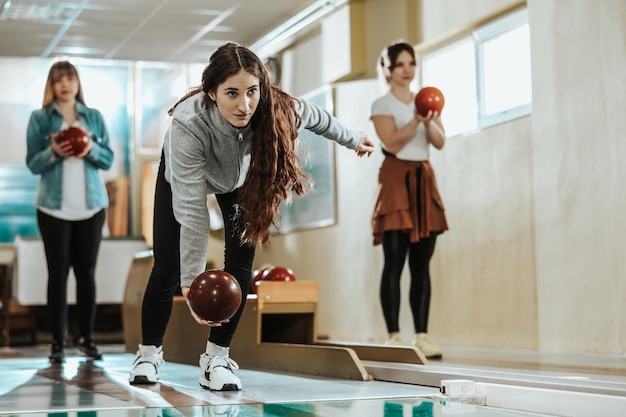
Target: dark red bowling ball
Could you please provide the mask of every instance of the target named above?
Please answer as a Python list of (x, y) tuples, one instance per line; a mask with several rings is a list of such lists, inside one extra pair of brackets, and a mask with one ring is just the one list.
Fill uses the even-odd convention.
[(296, 279), (293, 271), (289, 268), (281, 266), (275, 266), (263, 272), (263, 280), (272, 281), (295, 281)]
[(57, 138), (57, 142), (61, 143), (62, 142), (69, 141), (74, 155), (79, 155), (85, 150), (89, 143), (89, 137), (87, 133), (81, 129), (77, 127), (69, 127), (59, 132)]
[(236, 312), (240, 306), (242, 301), (242, 293), (240, 285), (232, 275), (222, 270), (212, 269), (204, 272), (197, 276), (192, 283), (187, 297), (192, 310), (202, 319), (212, 322), (221, 322), (230, 319)]
[(440, 90), (435, 87), (429, 86), (430, 87), (425, 87), (420, 90), (415, 97), (415, 105), (418, 113), (423, 116), (426, 116), (430, 110), (438, 112), (440, 115), (445, 103), (444, 96)]
[(254, 294), (257, 294), (257, 288), (260, 283), (263, 279), (263, 273), (267, 270), (271, 268), (271, 266), (267, 266), (267, 267), (260, 268), (254, 271), (252, 275), (252, 278), (250, 288), (250, 292)]

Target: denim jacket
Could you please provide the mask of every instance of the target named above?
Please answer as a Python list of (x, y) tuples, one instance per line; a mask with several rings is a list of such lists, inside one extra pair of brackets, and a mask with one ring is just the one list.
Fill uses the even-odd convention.
[[(32, 112), (27, 129), (27, 152), (26, 163), (32, 173), (41, 176), (36, 202), (38, 206), (54, 209), (60, 209), (62, 200), (62, 166), (63, 158), (58, 156), (52, 151), (50, 142), (52, 134), (61, 130), (63, 118), (57, 107), (56, 102), (46, 107)], [(104, 182), (99, 170), (107, 170), (112, 166), (114, 155), (109, 143), (109, 137), (103, 116), (98, 110), (88, 107), (77, 101), (76, 108), (79, 117), (85, 124), (93, 142), (93, 149), (84, 157), (87, 203), (88, 208), (105, 208), (109, 206), (108, 196)]]

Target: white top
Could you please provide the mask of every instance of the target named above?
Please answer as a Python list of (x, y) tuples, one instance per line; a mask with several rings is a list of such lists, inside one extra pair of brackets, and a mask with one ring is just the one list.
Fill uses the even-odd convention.
[[(374, 101), (371, 107), (371, 116), (380, 116), (378, 115), (393, 116), (397, 130), (401, 128), (411, 121), (414, 117), (414, 110), (415, 106), (413, 102), (407, 104), (399, 100), (390, 92)], [(428, 160), (430, 148), (426, 135), (424, 124), (420, 123), (413, 138), (398, 152), (394, 155), (399, 159), (415, 161), (421, 161)], [(381, 141), (381, 145), (384, 149), (385, 147)]]
[[(43, 207), (37, 207), (42, 211), (52, 216), (60, 219), (72, 221), (89, 219), (102, 209), (100, 208), (90, 209), (87, 205), (86, 187), (84, 159), (80, 158), (68, 157), (62, 161), (63, 166), (62, 179), (62, 204), (61, 209), (57, 210)], [(82, 122), (78, 122), (73, 125), (86, 131), (86, 127)], [(70, 126), (64, 121), (60, 129), (63, 130)]]

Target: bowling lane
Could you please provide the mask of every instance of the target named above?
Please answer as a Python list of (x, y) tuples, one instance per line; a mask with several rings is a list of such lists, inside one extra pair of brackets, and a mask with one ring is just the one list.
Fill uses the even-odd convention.
[(161, 369), (161, 382), (155, 385), (133, 386), (127, 382), (128, 374), (134, 355), (126, 353), (104, 354), (103, 360), (91, 362), (77, 355), (69, 356), (63, 365), (50, 365), (45, 357), (37, 358), (8, 358), (0, 360), (3, 376), (0, 391), (0, 414), (9, 413), (65, 412), (73, 410), (122, 409), (166, 407), (182, 407), (212, 405), (235, 405), (261, 403), (271, 404), (372, 399), (426, 397), (436, 395), (439, 391), (434, 388), (378, 381), (353, 381), (282, 373), (264, 372), (241, 369), (237, 372), (245, 386), (241, 392), (213, 392), (202, 389), (198, 384), (199, 368), (195, 366), (166, 362)]
[(437, 417), (447, 415), (461, 415), (465, 417), (549, 417), (545, 414), (524, 413), (470, 405), (423, 399), (392, 399), (386, 400), (377, 399), (373, 400), (338, 401), (298, 403), (290, 404), (243, 404), (202, 406), (171, 408), (166, 407), (158, 408), (115, 410), (96, 410), (65, 413), (31, 413), (11, 414), (12, 416), (27, 417), (47, 417), (59, 415), (65, 417), (83, 416), (96, 417), (273, 417), (398, 417), (406, 416), (425, 417)]
[[(424, 396), (433, 396), (439, 393), (437, 388), (380, 381), (357, 381), (302, 375), (241, 369), (236, 372), (241, 379), (244, 389), (240, 392), (211, 392), (200, 387), (198, 383), (199, 367), (166, 362), (161, 369), (161, 386), (167, 386), (186, 397), (212, 404), (275, 403), (351, 400), (369, 398), (390, 398)], [(133, 356), (128, 353), (105, 358), (108, 376), (122, 386), (128, 386), (140, 392), (150, 388), (148, 386), (129, 386), (127, 382), (128, 372)]]
[[(489, 395), (472, 398), (451, 398), (440, 395), (437, 387), (417, 384), (416, 380), (401, 382), (402, 378), (393, 382), (344, 380), (284, 373), (255, 371), (243, 369), (238, 371), (245, 387), (241, 392), (211, 392), (200, 388), (197, 382), (199, 367), (166, 362), (162, 369), (162, 382), (154, 385), (132, 386), (127, 383), (128, 370), (134, 356), (117, 348), (112, 353), (103, 348), (105, 355), (102, 361), (90, 362), (69, 348), (67, 363), (51, 366), (46, 359), (47, 347), (29, 352), (0, 351), (0, 416), (39, 417), (58, 415), (69, 417), (161, 417), (174, 416), (203, 417), (216, 416), (243, 417), (248, 416), (269, 417), (278, 416), (367, 417), (371, 416), (394, 417), (412, 416), (429, 417), (458, 414), (470, 417), (523, 417), (555, 415), (569, 416), (582, 414), (548, 412), (543, 409), (526, 409), (533, 395), (539, 394), (547, 399), (540, 405), (584, 408), (589, 406), (591, 400), (602, 399), (596, 394), (577, 392), (551, 391), (549, 397), (545, 397), (546, 390), (538, 391), (532, 386), (531, 371), (524, 387), (507, 384), (479, 383), (490, 390)], [(421, 372), (471, 377), (478, 381), (483, 373), (495, 371), (471, 366), (472, 374), (457, 373), (457, 366), (449, 366), (446, 371), (444, 362), (427, 366), (417, 366)], [(622, 416), (615, 413), (623, 404), (611, 405), (608, 401), (626, 400), (623, 396), (605, 396), (605, 403), (595, 402), (598, 411), (583, 415)], [(367, 368), (373, 375), (378, 372), (376, 363), (366, 362)], [(380, 365), (391, 372), (399, 364)], [(509, 390), (502, 394), (494, 392), (495, 388)], [(556, 377), (543, 372), (543, 376)]]

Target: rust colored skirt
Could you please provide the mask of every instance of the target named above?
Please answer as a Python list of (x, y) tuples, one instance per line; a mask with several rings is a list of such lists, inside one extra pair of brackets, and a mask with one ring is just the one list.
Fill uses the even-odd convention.
[(382, 233), (386, 231), (399, 230), (409, 233), (411, 244), (433, 234), (443, 233), (448, 227), (443, 203), (439, 194), (434, 171), (429, 161), (408, 161), (399, 159), (392, 156), (385, 156), (379, 172), (379, 191), (372, 221), (373, 228), (374, 246), (382, 243)]

